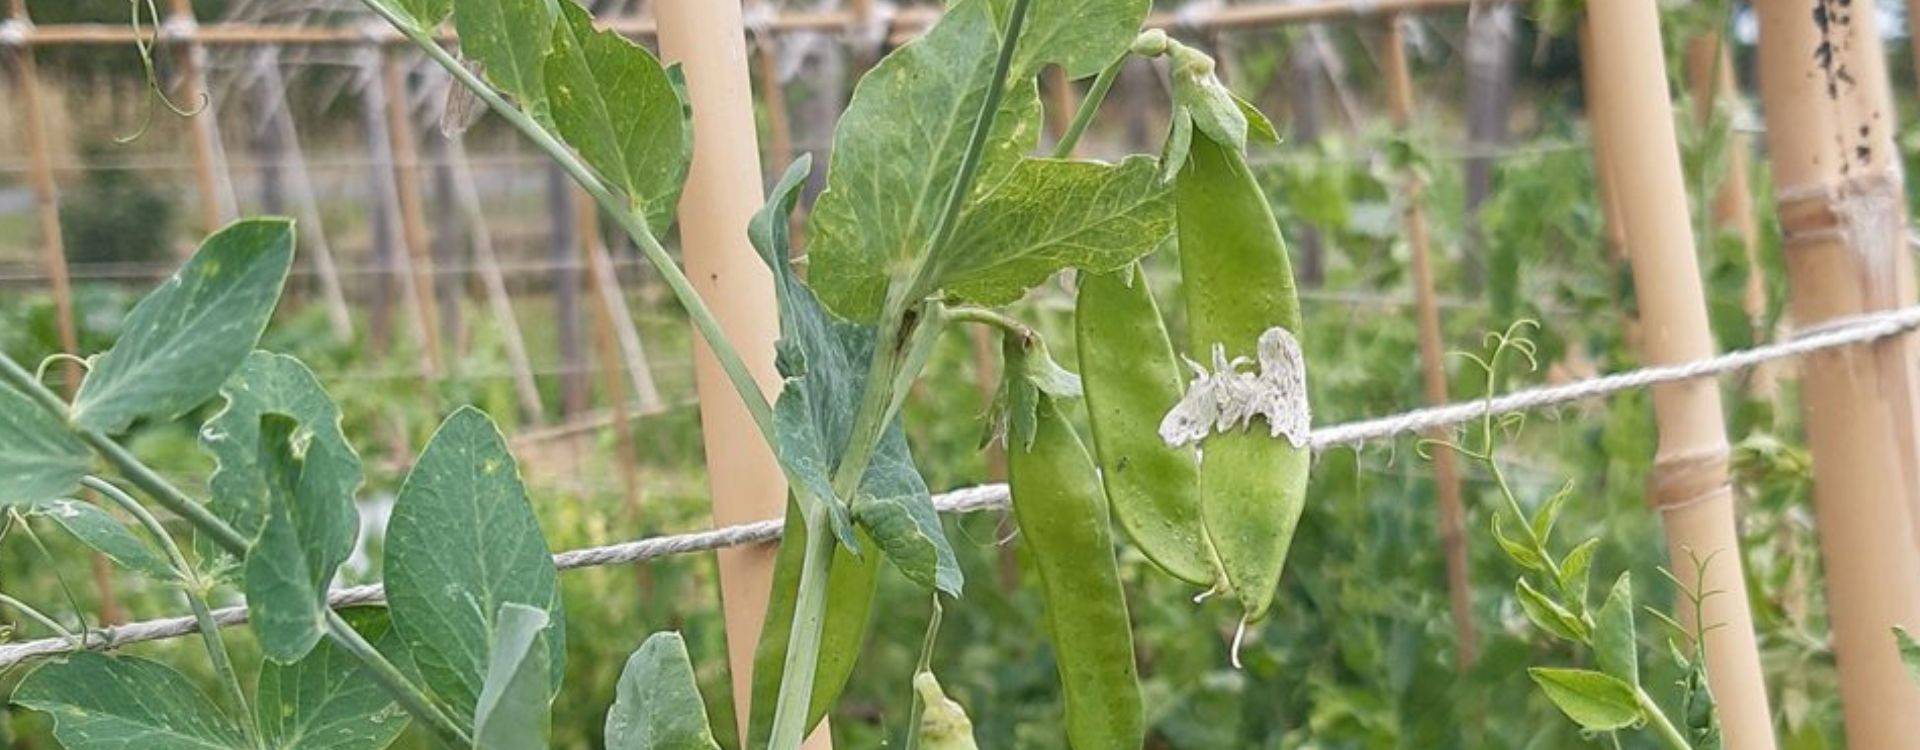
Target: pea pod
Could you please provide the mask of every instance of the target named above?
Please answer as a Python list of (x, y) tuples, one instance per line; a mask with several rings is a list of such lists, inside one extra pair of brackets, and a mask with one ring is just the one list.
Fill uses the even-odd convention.
[[(1063, 690), (1069, 746), (1077, 750), (1136, 750), (1144, 744), (1145, 725), (1128, 612), (1118, 570), (1103, 491), (1091, 458), (1058, 406), (1056, 397), (1031, 385), (1013, 383), (1009, 389), (1026, 392), (1008, 399), (1013, 410), (1031, 404), (1030, 430), (1014, 429), (1008, 440), (1008, 475), (1015, 515), (1030, 569), (1037, 572), (1045, 604), (1045, 617)], [(1027, 368), (1010, 345), (1007, 371), (1017, 380)]]
[[(844, 690), (866, 638), (877, 579), (880, 554), (872, 552), (858, 558), (837, 544), (827, 574), (828, 604), (822, 629), (817, 668), (806, 720), (808, 733), (819, 724)], [(806, 542), (806, 527), (798, 504), (790, 500), (786, 519), (785, 534), (776, 557), (774, 578), (761, 634), (754, 656), (747, 747), (766, 748), (782, 680)], [(864, 530), (855, 530), (864, 549), (874, 550), (873, 541)]]
[(1141, 267), (1136, 263), (1131, 269), (1109, 274), (1081, 274), (1077, 298), (1076, 325), (1078, 358), (1100, 474), (1113, 517), (1143, 554), (1171, 576), (1207, 588), (1216, 584), (1218, 563), (1201, 521), (1197, 456), (1191, 447), (1170, 447), (1157, 433), (1162, 417), (1181, 400), (1183, 382), (1181, 367)]
[[(1243, 158), (1249, 111), (1214, 79), (1212, 60), (1173, 41), (1175, 97), (1191, 126), (1184, 154), (1174, 180), (1177, 228), (1191, 348), (1205, 359), (1211, 354), (1219, 375), (1238, 375), (1240, 358), (1256, 360), (1268, 375), (1287, 359), (1274, 355), (1290, 344), (1292, 375), (1300, 377), (1286, 440), (1276, 437), (1286, 420), (1264, 411), (1274, 434), (1251, 428), (1249, 409), (1237, 414), (1237, 430), (1223, 423), (1200, 444), (1200, 517), (1219, 559), (1227, 588), (1243, 605), (1245, 622), (1260, 621), (1269, 609), (1303, 505), (1310, 458), (1307, 446), (1304, 383), (1297, 348), (1302, 322), (1288, 251), (1264, 193)], [(1275, 327), (1292, 336), (1272, 334)]]
[(918, 750), (978, 750), (973, 734), (971, 721), (960, 704), (945, 695), (935, 675), (927, 670), (915, 674), (913, 685), (925, 707), (919, 725)]

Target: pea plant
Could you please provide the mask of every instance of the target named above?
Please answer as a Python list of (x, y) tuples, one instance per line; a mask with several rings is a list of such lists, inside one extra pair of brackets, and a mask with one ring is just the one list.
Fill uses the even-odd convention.
[[(836, 131), (826, 184), (807, 225), (806, 280), (795, 271), (789, 220), (813, 164), (795, 162), (745, 230), (773, 275), (780, 317), (778, 397), (768, 402), (704, 302), (662, 245), (686, 175), (693, 129), (680, 75), (570, 2), (554, 0), (363, 0), (580, 184), (654, 265), (722, 365), (790, 483), (791, 495), (764, 634), (756, 652), (746, 747), (793, 750), (835, 705), (865, 640), (882, 559), (939, 598), (959, 599), (965, 583), (900, 425), (900, 406), (943, 330), (982, 324), (1003, 335), (1004, 367), (992, 432), (1008, 449), (1014, 511), (1040, 587), (1066, 709), (1065, 742), (1082, 750), (1144, 746), (1147, 727), (1111, 520), (1164, 572), (1238, 608), (1235, 644), (1268, 613), (1303, 502), (1310, 456), (1300, 313), (1283, 238), (1243, 154), (1249, 139), (1278, 140), (1267, 118), (1219, 84), (1211, 58), (1158, 32), (1140, 32), (1149, 5), (1139, 0), (959, 0), (924, 35), (882, 59), (860, 83)], [(468, 407), (449, 415), (419, 454), (395, 500), (381, 568), (386, 606), (331, 609), (328, 588), (353, 546), (362, 466), (328, 391), (298, 358), (254, 350), (275, 309), (295, 251), (291, 222), (252, 218), (214, 233), (183, 268), (134, 307), (116, 344), (85, 360), (86, 376), (70, 401), (12, 358), (0, 360), (0, 498), (23, 531), (44, 518), (125, 568), (173, 586), (191, 610), (222, 693), (214, 698), (162, 663), (107, 653), (109, 632), (70, 627), (20, 600), (0, 599), (71, 643), (24, 676), (11, 701), (50, 715), (66, 747), (382, 748), (414, 721), (443, 746), (518, 749), (547, 746), (551, 705), (565, 681), (564, 609), (549, 551), (504, 438), (487, 414)], [(660, 632), (632, 652), (605, 723), (607, 747), (717, 748), (679, 635)], [(1133, 55), (1167, 61), (1175, 115), (1162, 152), (1109, 163), (1068, 158), (1125, 61)], [(223, 406), (200, 427), (199, 444), (217, 463), (202, 500), (177, 487), (120, 442), (136, 423), (174, 420), (216, 398)], [(1069, 269), (1079, 281), (1078, 376), (1059, 365), (1038, 333), (1002, 308)], [(969, 720), (924, 662), (900, 682), (919, 696), (911, 741), (930, 750), (974, 747)], [(1051, 65), (1075, 79), (1098, 77), (1052, 157), (1035, 157), (1042, 114), (1036, 77)], [(244, 593), (263, 659), (255, 685), (243, 686), (207, 601), (223, 585)], [(1144, 278), (1140, 258), (1177, 243), (1190, 356), (1181, 356)], [(1083, 393), (1093, 418), (1091, 452), (1063, 409)], [(147, 506), (154, 504), (191, 526), (194, 543), (182, 546)], [(462, 41), (456, 54), (434, 38), (450, 18)], [(82, 497), (83, 489), (137, 521), (133, 525)]]

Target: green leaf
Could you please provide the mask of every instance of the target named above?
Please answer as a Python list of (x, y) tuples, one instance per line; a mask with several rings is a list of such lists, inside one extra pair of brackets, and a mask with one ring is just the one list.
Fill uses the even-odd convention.
[(1529, 674), (1549, 698), (1561, 711), (1587, 731), (1612, 731), (1636, 725), (1644, 719), (1633, 688), (1617, 679), (1602, 673), (1584, 670), (1545, 668), (1529, 668)]
[(1894, 625), (1893, 630), (1901, 658), (1906, 667), (1910, 677), (1920, 683), (1920, 641), (1916, 641), (1912, 634), (1903, 627)]
[(347, 498), (349, 502), (365, 479), (361, 461), (341, 430), (341, 411), (314, 375), (298, 358), (256, 350), (220, 389), (227, 402), (223, 409), (202, 426), (199, 438), (203, 449), (213, 456), (217, 465), (210, 480), (210, 510), (247, 538), (256, 538), (265, 529), (271, 511), (266, 472), (260, 451), (260, 421), (266, 413), (282, 414), (294, 418), (308, 441), (305, 461), (319, 469), (302, 473), (294, 497), (315, 498)]
[[(776, 363), (786, 381), (775, 405), (776, 455), (809, 494), (868, 530), (889, 559), (911, 580), (958, 597), (963, 584), (962, 574), (936, 514), (926, 484), (914, 464), (898, 418), (884, 431), (854, 498), (836, 498), (830, 481), (852, 439), (853, 420), (862, 400), (878, 331), (874, 326), (849, 323), (834, 318), (794, 274), (789, 263), (788, 217), (811, 162), (805, 157), (790, 168), (749, 227), (749, 237), (774, 274), (782, 327)], [(857, 552), (861, 547), (849, 524), (837, 519), (834, 527), (842, 545)]]
[(550, 552), (531, 509), (525, 488), (503, 436), (484, 413), (466, 406), (447, 418), (432, 438), (401, 487), (388, 527), (383, 573), (394, 627), (427, 686), (462, 716), (470, 716), (482, 690), (500, 606), (512, 602), (546, 610), (554, 624), (548, 643), (551, 680), (557, 690), (564, 668), (564, 615)]
[(502, 605), (496, 620), (486, 677), (474, 713), (474, 747), (478, 750), (523, 750), (549, 747), (551, 728), (551, 705), (556, 687), (551, 681), (546, 638), (550, 626), (546, 611), (509, 601)]
[(1559, 582), (1561, 588), (1571, 600), (1584, 604), (1589, 586), (1591, 564), (1601, 542), (1600, 538), (1590, 538), (1576, 547), (1562, 560)]
[(171, 418), (208, 400), (244, 361), (262, 333), (279, 298), (293, 255), (294, 235), (292, 221), (253, 219), (236, 222), (208, 238), (188, 263), (129, 312), (115, 347), (96, 357), (75, 398), (70, 419), (80, 427), (108, 434), (122, 433), (133, 420), (144, 417)]
[(1623, 573), (1615, 582), (1606, 600), (1594, 616), (1593, 647), (1600, 670), (1636, 688), (1639, 684), (1637, 637), (1633, 618), (1634, 614), (1633, 598), (1629, 574)]
[(652, 635), (629, 658), (619, 680), (616, 699), (608, 714), (605, 725), (605, 743), (608, 750), (718, 750), (719, 746), (711, 734), (704, 703), (698, 691), (690, 659), (679, 633), (663, 632)]
[(1075, 267), (1094, 272), (1114, 271), (1153, 251), (1173, 233), (1174, 209), (1170, 187), (1158, 179), (1156, 161), (1137, 155), (1115, 165), (1094, 162), (1047, 159), (1024, 159), (1004, 182), (964, 216), (950, 244), (929, 261), (938, 286), (966, 299), (990, 306), (1011, 303), (1061, 269)]
[(1588, 636), (1587, 628), (1579, 618), (1559, 603), (1552, 600), (1537, 590), (1526, 579), (1520, 578), (1516, 585), (1516, 595), (1527, 617), (1538, 627), (1557, 637), (1576, 643), (1584, 643)]
[(0, 383), (0, 478), (0, 509), (34, 504), (68, 494), (75, 490), (87, 470), (90, 455), (86, 446), (54, 415), (8, 384)]
[(87, 546), (104, 555), (120, 566), (162, 581), (179, 580), (179, 574), (160, 550), (147, 540), (137, 535), (126, 525), (98, 506), (72, 499), (58, 499), (34, 508), (29, 515), (51, 519)]
[[(987, 0), (963, 0), (951, 7), (929, 31), (892, 52), (860, 81), (835, 132), (826, 192), (819, 197), (810, 218), (809, 282), (829, 309), (856, 322), (874, 322), (881, 315), (890, 285), (903, 282), (928, 249), (958, 175), (963, 155), (992, 78), (1000, 31)], [(990, 193), (1037, 143), (1040, 111), (1036, 87), (1030, 76), (1009, 81), (980, 163), (971, 198)], [(934, 290), (911, 290), (909, 299)]]
[[(1046, 64), (1058, 64), (1071, 80), (1094, 75), (1125, 53), (1145, 21), (1151, 3), (1142, 0), (1034, 0), (1016, 51), (1012, 75), (1025, 78), (1037, 75)], [(995, 0), (996, 29), (1001, 28), (1013, 0)]]
[(411, 26), (411, 30), (429, 32), (436, 30), (439, 25), (452, 11), (453, 0), (366, 0), (370, 3), (399, 17)]
[[(351, 492), (361, 473), (357, 457), (349, 461), (313, 449), (313, 437), (294, 418), (270, 412), (260, 417), (258, 445), (259, 465), (265, 478), (267, 522), (244, 559), (244, 587), (251, 612), (249, 619), (267, 659), (286, 665), (301, 659), (326, 635), (328, 589), (338, 567), (352, 552), (358, 529), (358, 517)], [(351, 483), (336, 477), (351, 474)]]
[(559, 20), (553, 27), (552, 42), (544, 64), (544, 76), (552, 117), (560, 135), (607, 181), (626, 194), (634, 208), (645, 215), (656, 234), (669, 228), (691, 159), (691, 134), (684, 104), (661, 64), (650, 52), (614, 32), (595, 30), (590, 13), (571, 1), (562, 1)]
[(550, 126), (552, 122), (545, 79), (546, 56), (552, 42), (558, 2), (571, 0), (454, 0), (454, 22), (459, 36), (461, 54), (483, 64), (486, 78), (502, 91), (518, 100), (519, 106), (537, 121)]
[[(255, 719), (267, 746), (282, 750), (378, 750), (390, 745), (409, 724), (409, 715), (366, 673), (366, 666), (349, 652), (330, 641), (323, 641), (297, 662), (284, 666), (268, 660), (261, 663), (254, 703)], [(342, 618), (391, 658), (397, 645), (385, 607), (355, 607), (339, 611)]]
[(1501, 513), (1495, 512), (1491, 516), (1492, 534), (1498, 544), (1513, 562), (1530, 571), (1545, 573), (1547, 568), (1542, 558), (1529, 544), (1509, 538), (1504, 532)]
[(54, 722), (53, 736), (64, 746), (78, 750), (93, 748), (137, 748), (141, 750), (252, 750), (239, 730), (192, 681), (164, 664), (130, 656), (115, 657), (89, 652), (75, 652), (41, 665), (23, 679), (12, 695), (11, 702), (49, 714)]
[(1574, 480), (1570, 479), (1537, 510), (1530, 522), (1534, 537), (1540, 539), (1544, 543), (1551, 539), (1551, 534), (1560, 513), (1576, 486)]
[(1251, 102), (1235, 93), (1228, 93), (1248, 123), (1250, 140), (1274, 144), (1280, 143), (1281, 138), (1271, 120)]

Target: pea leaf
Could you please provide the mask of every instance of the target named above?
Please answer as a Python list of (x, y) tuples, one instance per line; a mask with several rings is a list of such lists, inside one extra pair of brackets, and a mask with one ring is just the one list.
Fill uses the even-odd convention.
[[(392, 697), (366, 674), (364, 663), (331, 641), (323, 641), (292, 665), (282, 665), (269, 660), (262, 662), (254, 699), (255, 720), (268, 747), (292, 750), (379, 750), (390, 745), (409, 724), (409, 716)], [(343, 618), (391, 659), (397, 644), (386, 610), (380, 607), (356, 607), (340, 611)]]
[[(749, 237), (775, 276), (782, 331), (776, 363), (786, 381), (775, 405), (776, 452), (785, 467), (805, 485), (808, 491), (839, 513), (848, 508), (853, 521), (868, 530), (888, 558), (911, 580), (958, 597), (963, 584), (961, 571), (932, 505), (930, 494), (912, 459), (897, 418), (885, 431), (853, 498), (836, 498), (830, 481), (850, 443), (854, 417), (862, 401), (878, 328), (836, 320), (793, 273), (789, 262), (788, 219), (811, 162), (805, 156), (788, 170), (765, 206), (750, 223)], [(861, 547), (848, 524), (835, 523), (843, 545), (857, 551)]]
[(509, 601), (502, 605), (496, 619), (486, 678), (475, 709), (475, 730), (474, 745), (477, 750), (517, 750), (548, 747), (551, 733), (551, 706), (556, 687), (551, 683), (546, 640), (550, 620), (544, 610)]
[(414, 31), (433, 31), (452, 11), (453, 0), (367, 0), (372, 4), (388, 11), (409, 23)]
[(704, 704), (698, 691), (690, 659), (683, 640), (678, 633), (663, 632), (652, 635), (629, 658), (619, 680), (616, 699), (607, 716), (604, 739), (608, 750), (718, 750), (719, 746), (712, 736)]
[(454, 0), (453, 11), (462, 54), (481, 63), (488, 79), (502, 91), (518, 100), (519, 106), (538, 122), (552, 125), (545, 78), (546, 56), (551, 44), (559, 0)]
[(10, 699), (13, 703), (51, 715), (55, 739), (69, 748), (138, 748), (144, 750), (251, 750), (239, 730), (192, 681), (173, 669), (157, 662), (130, 656), (114, 657), (82, 650), (43, 664), (24, 677)]
[(1633, 618), (1634, 612), (1630, 575), (1623, 573), (1616, 581), (1606, 600), (1594, 616), (1593, 647), (1601, 671), (1631, 686), (1639, 686), (1637, 639)]
[(1024, 159), (1011, 175), (964, 216), (950, 244), (930, 261), (946, 289), (961, 297), (987, 305), (1012, 303), (1056, 272), (1071, 266), (1094, 272), (1114, 271), (1153, 251), (1173, 233), (1174, 209), (1170, 187), (1158, 179), (1155, 159), (1136, 156), (1114, 165), (1095, 162), (1046, 159)]
[(1584, 602), (1589, 586), (1591, 564), (1601, 541), (1598, 537), (1589, 539), (1577, 546), (1561, 561), (1560, 585), (1573, 600)]
[(1579, 618), (1559, 603), (1550, 599), (1533, 587), (1524, 577), (1516, 583), (1516, 595), (1527, 617), (1538, 627), (1557, 637), (1576, 643), (1583, 643), (1588, 635), (1586, 626)]
[(235, 222), (207, 239), (189, 262), (130, 311), (114, 348), (96, 357), (75, 398), (70, 419), (81, 427), (109, 434), (121, 433), (134, 419), (149, 417), (171, 418), (208, 400), (243, 362), (260, 337), (277, 302), (292, 259), (294, 238), (292, 222), (285, 220), (254, 219)]
[[(312, 438), (293, 417), (271, 413), (261, 415), (257, 448), (266, 488), (267, 521), (244, 559), (244, 587), (251, 612), (250, 623), (259, 638), (263, 653), (269, 660), (287, 665), (304, 657), (325, 636), (328, 589), (339, 565), (351, 554), (359, 525), (350, 487), (358, 483), (359, 460), (312, 450)], [(331, 476), (351, 473), (354, 479), (350, 484)]]
[(35, 504), (70, 493), (77, 488), (87, 469), (90, 454), (86, 446), (62, 424), (58, 418), (9, 385), (0, 382), (0, 478), (0, 509)]
[[(931, 30), (893, 51), (860, 81), (835, 132), (826, 192), (819, 197), (810, 218), (809, 282), (829, 309), (856, 322), (873, 322), (880, 316), (891, 284), (903, 279), (925, 253), (958, 175), (965, 148), (991, 82), (1000, 29), (987, 0), (963, 0), (949, 8)], [(1010, 79), (981, 160), (973, 196), (989, 193), (1037, 143), (1040, 107), (1031, 74)], [(933, 289), (911, 290), (916, 297)]]
[(1501, 514), (1497, 512), (1491, 515), (1492, 534), (1498, 544), (1513, 562), (1530, 571), (1545, 573), (1547, 568), (1542, 558), (1529, 544), (1510, 538), (1504, 532)]
[(178, 581), (179, 575), (162, 552), (145, 539), (137, 535), (126, 525), (104, 510), (91, 504), (71, 499), (58, 499), (37, 507), (29, 515), (51, 519), (87, 546), (104, 555), (120, 566), (161, 581)]
[[(1142, 0), (1033, 0), (1015, 55), (1013, 74), (1029, 77), (1038, 74), (1046, 64), (1058, 64), (1071, 80), (1093, 75), (1126, 52), (1145, 20), (1150, 3)], [(1002, 28), (1013, 0), (993, 0), (996, 28)]]
[(1644, 717), (1635, 697), (1634, 689), (1616, 678), (1594, 671), (1535, 667), (1528, 670), (1529, 674), (1553, 703), (1567, 716), (1587, 731), (1612, 731), (1639, 724)]
[(463, 716), (470, 716), (482, 690), (501, 605), (511, 602), (547, 610), (554, 625), (548, 640), (550, 676), (557, 690), (564, 667), (564, 615), (550, 552), (535, 519), (515, 463), (500, 432), (484, 413), (466, 406), (449, 417), (436, 432), (401, 487), (388, 528), (383, 573), (394, 627), (427, 686)]
[(214, 457), (217, 466), (210, 480), (210, 510), (249, 539), (260, 535), (271, 514), (266, 468), (260, 450), (261, 416), (270, 413), (293, 417), (308, 442), (305, 461), (322, 469), (301, 474), (294, 496), (312, 498), (345, 498), (350, 502), (365, 478), (362, 463), (341, 429), (341, 411), (316, 377), (297, 357), (255, 350), (220, 389), (226, 406), (203, 425), (199, 437), (202, 448)]
[(599, 174), (627, 195), (634, 208), (642, 212), (655, 232), (664, 232), (670, 225), (690, 162), (691, 136), (685, 104), (664, 69), (651, 53), (614, 32), (595, 30), (590, 13), (573, 2), (561, 2), (543, 72), (552, 118), (560, 134)]
[(1551, 534), (1562, 509), (1571, 496), (1576, 486), (1574, 480), (1570, 479), (1536, 511), (1530, 523), (1534, 536), (1544, 541), (1551, 539)]

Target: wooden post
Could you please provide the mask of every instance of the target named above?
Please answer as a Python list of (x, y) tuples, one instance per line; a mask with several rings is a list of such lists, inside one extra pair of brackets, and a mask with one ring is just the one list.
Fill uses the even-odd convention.
[(606, 313), (633, 390), (643, 412), (650, 413), (661, 409), (661, 400), (642, 341), (639, 335), (607, 246), (599, 231), (597, 211), (588, 196), (576, 192), (574, 203), (578, 212), (576, 224), (582, 236), (590, 283), (600, 304)]
[(517, 319), (486, 221), (486, 217), (462, 140), (455, 136), (447, 142), (447, 159), (451, 170), (455, 201), (462, 220), (465, 224), (473, 258), (494, 323), (499, 327), (524, 417), (534, 423), (545, 423), (545, 412), (522, 330)]
[[(1852, 13), (1849, 24), (1817, 23), (1802, 0), (1761, 0), (1755, 4), (1761, 35), (1760, 76), (1793, 317), (1800, 327), (1888, 308), (1888, 296), (1874, 289), (1892, 284), (1905, 269), (1904, 223), (1899, 217), (1900, 175), (1888, 139), (1895, 126), (1893, 109), (1861, 109), (1853, 88), (1886, 81), (1871, 5)], [(1899, 424), (1913, 419), (1890, 393), (1909, 387), (1883, 365), (1884, 355), (1906, 356), (1907, 339), (1893, 339), (1872, 348), (1848, 348), (1811, 356), (1800, 366), (1802, 408), (1814, 464), (1814, 498), (1848, 745), (1859, 748), (1920, 747), (1920, 688), (1905, 671), (1888, 628), (1894, 625), (1920, 626), (1920, 555), (1915, 554), (1911, 497), (1905, 490), (1903, 468), (1910, 463), (1899, 442)], [(1850, 45), (1871, 45), (1872, 59), (1823, 58), (1815, 52)]]
[(1044, 114), (1047, 134), (1051, 142), (1058, 142), (1070, 125), (1078, 106), (1078, 97), (1071, 82), (1067, 78), (1063, 69), (1058, 66), (1049, 66), (1043, 74), (1042, 80), (1047, 100)]
[[(1593, 44), (1583, 65), (1595, 66), (1589, 113), (1595, 129), (1608, 133), (1596, 158), (1610, 161), (1617, 175), (1634, 175), (1633, 189), (1616, 192), (1644, 329), (1643, 358), (1651, 366), (1705, 359), (1714, 354), (1694, 245), (1666, 75), (1656, 0), (1607, 0), (1586, 6)], [(1705, 591), (1714, 591), (1697, 613), (1681, 603), (1678, 621), (1709, 625), (1704, 645), (1708, 673), (1729, 750), (1773, 750), (1775, 743), (1749, 606), (1728, 475), (1729, 450), (1717, 382), (1702, 380), (1654, 387), (1653, 392), (1658, 439), (1649, 486), (1650, 503), (1659, 510), (1667, 532), (1670, 563), (1683, 580), (1696, 580), (1690, 569), (1693, 557), (1712, 558), (1701, 576)]]
[[(663, 57), (684, 64), (697, 132), (690, 175), (680, 204), (680, 231), (688, 274), (770, 398), (779, 389), (772, 348), (779, 331), (770, 273), (746, 239), (745, 227), (763, 202), (751, 96), (740, 4), (735, 0), (658, 0), (655, 8)], [(766, 446), (705, 342), (695, 346), (696, 373), (715, 524), (724, 525), (783, 516), (788, 491), (770, 448)], [(743, 737), (751, 695), (752, 663), (771, 586), (774, 547), (763, 545), (718, 552), (736, 710)], [(830, 748), (828, 729), (823, 725), (806, 747)]]
[[(54, 304), (57, 332), (62, 353), (79, 356), (72, 291), (64, 248), (64, 238), (59, 219), (58, 189), (52, 162), (52, 144), (46, 129), (44, 108), (33, 47), (23, 45), (12, 48), (17, 93), (28, 151), (28, 180), (33, 194), (42, 244), (42, 259)], [(91, 555), (91, 570), (102, 622), (116, 624), (125, 621), (113, 585), (111, 566), (102, 554)], [(73, 360), (62, 364), (62, 390), (70, 398), (75, 394), (84, 375)], [(21, 23), (31, 23), (23, 0), (11, 0), (10, 18)]]
[(754, 48), (759, 75), (761, 100), (767, 116), (769, 141), (768, 146), (769, 161), (768, 170), (769, 179), (777, 179), (795, 159), (791, 123), (783, 85), (779, 77), (778, 52), (778, 36), (762, 30), (754, 34)]
[(1494, 151), (1507, 144), (1514, 73), (1515, 21), (1518, 9), (1511, 4), (1473, 6), (1469, 11), (1466, 45), (1468, 146), (1471, 152), (1465, 161), (1465, 208), (1470, 229), (1471, 251), (1463, 255), (1463, 269), (1468, 285), (1478, 288), (1484, 284), (1487, 249), (1481, 229), (1479, 210), (1491, 192), (1493, 177), (1498, 159)]
[[(466, 223), (462, 220), (455, 194), (454, 175), (449, 154), (451, 139), (435, 131), (425, 139), (426, 160), (431, 182), (433, 229), (430, 239), (430, 254), (435, 272), (431, 278), (441, 339), (447, 349), (446, 356), (449, 361), (462, 361), (468, 352), (467, 329), (463, 321), (464, 274), (460, 269), (470, 263), (471, 244), (464, 235)], [(450, 81), (450, 85), (461, 85)]]
[(549, 258), (552, 262), (553, 274), (552, 281), (557, 342), (561, 357), (562, 399), (562, 414), (569, 417), (583, 413), (588, 409), (590, 384), (585, 347), (581, 330), (579, 294), (581, 286), (579, 254), (575, 248), (574, 187), (560, 168), (555, 165), (548, 168), (548, 212), (550, 227)]
[(392, 130), (393, 122), (390, 99), (404, 92), (390, 92), (382, 67), (383, 55), (379, 47), (364, 48), (359, 67), (363, 74), (362, 114), (374, 166), (371, 171), (373, 195), (377, 290), (373, 336), (376, 349), (382, 348), (387, 336), (390, 305), (386, 290), (396, 280), (404, 302), (412, 313), (409, 317), (415, 341), (420, 348), (419, 368), (424, 378), (431, 381), (439, 378), (438, 361), (431, 353), (434, 333), (430, 321), (431, 309), (423, 301), (413, 268), (414, 251), (409, 248), (410, 240), (394, 219), (395, 209), (403, 204), (402, 192), (397, 182), (398, 164), (394, 150), (398, 140)]
[(353, 336), (353, 324), (333, 252), (325, 230), (286, 91), (285, 79), (279, 68), (279, 47), (269, 44), (258, 49), (255, 57), (258, 104), (269, 121), (263, 126), (278, 133), (276, 141), (283, 159), (294, 212), (299, 222), (300, 252), (311, 259), (334, 337), (340, 341), (350, 341)]
[[(1766, 303), (1765, 274), (1760, 262), (1758, 225), (1755, 219), (1749, 174), (1749, 136), (1734, 129), (1726, 142), (1726, 171), (1715, 191), (1711, 210), (1712, 236), (1720, 232), (1733, 232), (1739, 237), (1745, 249), (1749, 272), (1743, 299), (1744, 310), (1753, 327), (1756, 341), (1762, 340)], [(1740, 95), (1731, 47), (1733, 42), (1716, 32), (1688, 40), (1687, 66), (1696, 124), (1703, 128), (1712, 127), (1719, 113), (1737, 109), (1740, 105)], [(1757, 393), (1763, 382), (1761, 378), (1770, 368), (1763, 368), (1754, 372)]]
[(1600, 87), (1599, 77), (1603, 74), (1600, 66), (1586, 62), (1596, 59), (1597, 54), (1590, 24), (1584, 19), (1580, 22), (1577, 34), (1580, 54), (1586, 110), (1588, 117), (1593, 169), (1603, 215), (1603, 229), (1607, 252), (1612, 260), (1623, 265), (1627, 262), (1628, 251), (1624, 229), (1625, 222), (1619, 211), (1620, 202), (1618, 180), (1615, 175), (1615, 169), (1607, 157), (1618, 150), (1610, 141), (1611, 134), (1596, 125), (1596, 93)]
[[(625, 520), (630, 524), (637, 522), (641, 512), (639, 487), (626, 381), (621, 374), (623, 360), (616, 330), (626, 307), (611, 305), (603, 295), (601, 304), (595, 306), (596, 340), (608, 406), (618, 457), (615, 462), (623, 490)], [(593, 286), (602, 292), (610, 286), (618, 292), (617, 279), (608, 279), (614, 269), (605, 260), (608, 252), (601, 234), (596, 204), (583, 191), (576, 188), (573, 202), (575, 227), (580, 241), (581, 256), (585, 258)], [(653, 405), (643, 404), (643, 411), (650, 411)]]
[[(187, 41), (175, 45), (175, 57), (180, 79), (180, 104), (196, 114), (188, 119), (190, 131), (190, 146), (199, 194), (202, 229), (209, 234), (216, 231), (238, 216), (231, 185), (227, 180), (217, 119), (217, 111), (209, 98), (206, 75), (206, 49), (196, 42)], [(169, 23), (184, 29), (193, 29), (196, 24), (190, 0), (169, 0)]]
[(410, 302), (417, 320), (416, 331), (423, 354), (432, 369), (440, 371), (443, 358), (435, 289), (430, 234), (427, 228), (419, 177), (419, 154), (418, 139), (408, 103), (410, 89), (406, 70), (398, 56), (383, 49), (380, 58), (389, 135), (391, 144), (392, 168), (403, 239), (401, 256), (407, 257), (411, 283)]
[[(1432, 266), (1429, 231), (1422, 203), (1424, 187), (1418, 174), (1410, 171), (1403, 177), (1401, 201), (1402, 225), (1409, 241), (1418, 314), (1419, 338), (1426, 398), (1431, 406), (1449, 403), (1445, 358)], [(1456, 632), (1457, 667), (1464, 672), (1477, 660), (1477, 633), (1472, 614), (1471, 587), (1464, 508), (1456, 459), (1453, 451), (1441, 447), (1432, 454), (1436, 495), (1439, 507), (1439, 528), (1446, 562), (1451, 610)], [(1400, 15), (1387, 16), (1382, 65), (1394, 125), (1404, 133), (1413, 127), (1414, 102), (1410, 68), (1406, 56)], [(1436, 430), (1428, 436), (1436, 440), (1449, 440), (1448, 430)]]

